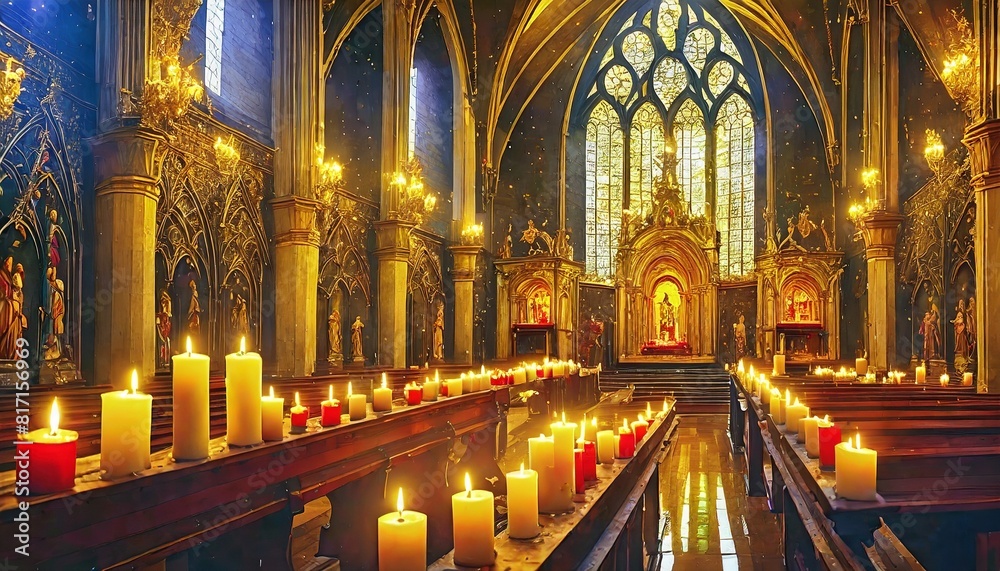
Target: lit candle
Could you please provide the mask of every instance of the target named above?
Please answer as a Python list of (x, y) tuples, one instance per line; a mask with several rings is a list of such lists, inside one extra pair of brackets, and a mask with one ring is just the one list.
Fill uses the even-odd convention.
[(964, 372), (963, 375), (962, 386), (969, 387), (973, 385), (973, 372)]
[(264, 441), (279, 441), (283, 439), (283, 407), (284, 399), (275, 397), (273, 386), (269, 386), (269, 396), (261, 396), (261, 403), (262, 425), (262, 437)]
[(291, 407), (290, 412), (291, 427), (293, 433), (304, 433), (307, 425), (309, 414), (309, 409), (301, 405), (299, 392), (295, 392), (294, 397), (295, 404)]
[(615, 454), (615, 436), (613, 430), (603, 430), (597, 432), (596, 436), (597, 440), (597, 451), (599, 461), (603, 464), (614, 463)]
[(783, 424), (784, 420), (783, 414), (784, 410), (784, 401), (782, 398), (780, 390), (776, 388), (772, 388), (769, 401), (769, 411), (776, 424)]
[(538, 473), (531, 469), (525, 470), (523, 462), (520, 471), (506, 473), (507, 484), (508, 536), (517, 539), (528, 539), (536, 537), (539, 533), (538, 516), (539, 511), (538, 494)]
[(392, 390), (387, 387), (387, 380), (386, 373), (382, 373), (381, 387), (373, 389), (373, 410), (376, 412), (392, 411)]
[(457, 565), (476, 568), (491, 565), (495, 562), (494, 541), (494, 496), (490, 491), (472, 489), (470, 476), (467, 472), (465, 480), (466, 490), (452, 495), (453, 519), (454, 561)]
[(632, 431), (635, 435), (635, 440), (637, 445), (641, 443), (648, 430), (649, 425), (642, 414), (638, 415), (638, 420), (631, 423), (631, 427)]
[(546, 357), (543, 363), (542, 372), (542, 378), (551, 378), (553, 375), (553, 369), (552, 365), (547, 357)]
[(550, 424), (554, 445), (554, 474), (556, 479), (557, 493), (556, 506), (560, 512), (573, 510), (573, 497), (575, 478), (575, 463), (574, 454), (577, 424), (565, 422), (565, 412), (561, 421)]
[(737, 370), (738, 375), (741, 379), (744, 374), (745, 374), (746, 370), (745, 368), (743, 359), (740, 359), (738, 363)]
[(786, 363), (784, 354), (775, 354), (773, 358), (773, 364), (774, 368), (773, 375), (776, 376), (785, 376), (785, 365)]
[(339, 400), (334, 399), (333, 394), (333, 387), (331, 383), (328, 388), (328, 399), (321, 403), (321, 423), (323, 427), (335, 426), (341, 424), (341, 404)]
[(950, 380), (950, 378), (948, 374), (943, 374), (940, 376), (939, 383), (940, 381), (940, 386), (945, 387), (949, 386)]
[(409, 381), (404, 388), (404, 392), (407, 403), (410, 406), (420, 405), (423, 395), (423, 388)]
[(101, 429), (101, 467), (105, 472), (104, 478), (115, 478), (142, 471), (150, 467), (151, 405), (152, 395), (138, 393), (138, 379), (137, 370), (132, 371), (131, 391), (115, 391), (102, 394)]
[(461, 381), (462, 393), (471, 393), (476, 390), (475, 383), (475, 379), (474, 375), (470, 374), (462, 373), (459, 380)]
[(557, 503), (556, 499), (558, 487), (555, 480), (554, 467), (554, 440), (541, 434), (538, 438), (528, 438), (529, 450), (529, 467), (538, 474), (538, 493), (539, 511), (546, 513), (558, 513)]
[(635, 433), (632, 432), (628, 424), (627, 420), (623, 420), (623, 426), (619, 430), (619, 449), (618, 458), (630, 458), (634, 455), (636, 442), (635, 437)]
[(19, 436), (16, 445), (18, 458), (27, 458), (28, 490), (31, 495), (39, 495), (53, 493), (73, 488), (75, 483), (78, 432), (59, 428), (60, 416), (56, 397), (54, 398), (50, 412), (50, 427), (46, 429), (38, 429)]
[(785, 418), (786, 432), (793, 433), (799, 433), (799, 421), (805, 418), (809, 415), (809, 407), (799, 402), (798, 398), (796, 398), (793, 404), (788, 406), (785, 412), (786, 420)]
[(561, 378), (566, 376), (567, 366), (565, 362), (561, 361), (557, 361), (552, 365), (553, 376), (557, 378)]
[(926, 381), (926, 368), (923, 364), (916, 366), (915, 373), (915, 384), (924, 384)]
[(867, 359), (863, 357), (858, 357), (860, 358), (856, 358), (856, 363), (855, 370), (858, 376), (863, 376), (867, 375), (868, 369), (868, 363)]
[(513, 384), (516, 385), (525, 384), (527, 381), (527, 374), (525, 368), (519, 367), (513, 370)]
[(440, 383), (437, 379), (433, 381), (428, 378), (425, 378), (425, 382), (423, 386), (423, 393), (422, 400), (429, 402), (434, 401), (437, 399)]
[(872, 501), (876, 500), (877, 453), (873, 450), (860, 447), (860, 437), (858, 433), (856, 445), (849, 440), (836, 446), (836, 484), (837, 494), (846, 499), (864, 501)]
[(651, 403), (647, 401), (647, 404), (645, 418), (651, 421), (654, 419), (651, 407)]
[(836, 462), (836, 446), (841, 443), (842, 439), (841, 428), (830, 421), (827, 426), (823, 425), (818, 426), (819, 454), (820, 465), (824, 467), (834, 467)]
[(811, 416), (802, 420), (802, 430), (799, 435), (800, 441), (804, 444), (808, 456), (816, 459), (819, 455), (819, 449), (818, 430), (820, 426), (829, 427), (828, 416), (825, 420), (815, 416)]
[(450, 397), (456, 397), (461, 395), (463, 387), (463, 382), (461, 378), (456, 378), (445, 381), (447, 385), (447, 395)]
[(578, 494), (583, 494), (585, 490), (584, 463), (584, 451), (582, 448), (574, 449), (574, 471), (575, 493)]
[(172, 416), (173, 420), (173, 444), (172, 455), (175, 460), (198, 460), (208, 457), (210, 436), (209, 425), (209, 380), (210, 358), (206, 355), (192, 353), (191, 340), (188, 336), (186, 343), (187, 352), (173, 356), (172, 390), (173, 398)]
[(365, 394), (354, 394), (352, 388), (352, 383), (349, 381), (348, 388), (348, 395), (349, 417), (351, 421), (362, 420), (367, 417), (367, 399)]
[(385, 514), (378, 519), (378, 559), (380, 571), (424, 571), (427, 567), (427, 516), (421, 512), (403, 510), (403, 490), (399, 488), (396, 511)]
[(590, 481), (597, 480), (596, 471), (597, 456), (595, 443), (581, 438), (577, 440), (577, 448), (583, 449), (583, 476), (585, 480)]
[(525, 367), (526, 382), (532, 382), (536, 380), (538, 376), (537, 374), (538, 370), (536, 364), (530, 364)]
[(262, 361), (259, 354), (246, 351), (245, 338), (241, 338), (240, 351), (226, 356), (227, 443), (231, 446), (250, 446), (262, 443), (261, 410), (262, 380)]

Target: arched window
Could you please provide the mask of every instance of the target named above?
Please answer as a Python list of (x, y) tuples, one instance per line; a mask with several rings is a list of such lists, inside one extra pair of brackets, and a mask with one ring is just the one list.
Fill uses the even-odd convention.
[(749, 90), (750, 71), (742, 63), (750, 59), (711, 13), (695, 0), (652, 0), (626, 20), (606, 49), (594, 56), (599, 62), (594, 83), (586, 86), (585, 119), (587, 127), (586, 158), (587, 272), (606, 277), (614, 275), (623, 209), (628, 208), (634, 216), (646, 217), (651, 211), (655, 181), (662, 175), (660, 159), (666, 145), (675, 145), (678, 159), (677, 175), (690, 215), (711, 218), (721, 235), (720, 273), (723, 278), (747, 275), (753, 271), (755, 239), (756, 145), (754, 100)]
[(208, 0), (207, 5), (206, 27), (205, 70), (205, 85), (213, 94), (221, 95), (222, 54), (225, 16), (225, 0)]

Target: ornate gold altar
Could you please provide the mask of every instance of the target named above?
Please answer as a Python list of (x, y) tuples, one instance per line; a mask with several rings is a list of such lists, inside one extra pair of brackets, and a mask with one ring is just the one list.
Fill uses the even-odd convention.
[(548, 350), (552, 352), (551, 356), (563, 359), (575, 359), (575, 336), (579, 290), (579, 280), (584, 268), (584, 264), (557, 256), (545, 255), (536, 255), (527, 257), (500, 259), (495, 262), (498, 279), (497, 357), (501, 359), (513, 357), (518, 354), (514, 334), (515, 330), (526, 333), (532, 330), (548, 331)]

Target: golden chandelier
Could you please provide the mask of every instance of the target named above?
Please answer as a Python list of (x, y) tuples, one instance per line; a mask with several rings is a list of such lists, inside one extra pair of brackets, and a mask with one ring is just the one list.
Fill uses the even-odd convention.
[(182, 66), (177, 55), (169, 54), (159, 59), (158, 66), (154, 64), (153, 69), (159, 69), (159, 78), (147, 79), (141, 99), (142, 123), (148, 126), (159, 128), (166, 128), (185, 115), (192, 102), (202, 102), (205, 97), (204, 87), (194, 78), (193, 69), (195, 62)]
[(14, 105), (21, 93), (22, 88), (21, 84), (25, 74), (23, 67), (14, 69), (15, 65), (13, 57), (8, 56), (6, 63), (6, 68), (3, 72), (0, 78), (0, 119), (7, 119), (13, 112)]
[(391, 181), (391, 186), (398, 194), (398, 205), (394, 215), (399, 219), (417, 224), (421, 224), (433, 211), (436, 205), (437, 197), (434, 193), (425, 191), (422, 176), (422, 166), (418, 159), (414, 158), (404, 165), (404, 171), (395, 173)]

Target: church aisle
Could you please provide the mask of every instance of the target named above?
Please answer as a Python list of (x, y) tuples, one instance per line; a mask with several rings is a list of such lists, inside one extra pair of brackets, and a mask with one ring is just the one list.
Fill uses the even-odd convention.
[(784, 569), (780, 544), (781, 528), (780, 519), (767, 510), (765, 498), (748, 498), (744, 492), (741, 459), (733, 459), (728, 442), (727, 417), (722, 415), (690, 415), (682, 418), (671, 450), (660, 471), (660, 494), (663, 535), (659, 569), (663, 571), (686, 571), (747, 570), (772, 571)]

